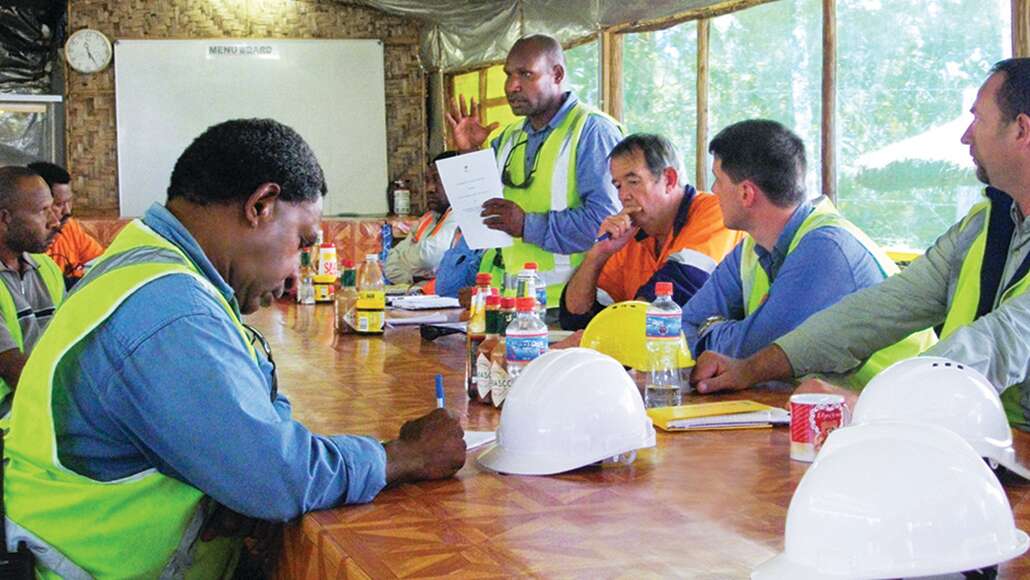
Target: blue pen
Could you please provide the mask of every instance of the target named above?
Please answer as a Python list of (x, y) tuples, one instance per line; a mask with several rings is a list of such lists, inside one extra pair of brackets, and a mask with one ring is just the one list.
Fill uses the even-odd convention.
[(435, 384), (437, 407), (440, 408), (444, 408), (445, 404), (443, 382), (443, 377), (441, 374), (437, 374), (435, 378)]
[(611, 238), (611, 233), (607, 232), (595, 238), (595, 244), (607, 240)]

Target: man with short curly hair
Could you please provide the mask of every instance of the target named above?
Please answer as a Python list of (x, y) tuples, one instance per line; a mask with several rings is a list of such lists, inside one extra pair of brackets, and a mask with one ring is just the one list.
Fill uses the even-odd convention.
[(129, 223), (69, 296), (24, 369), (7, 439), (6, 497), (9, 541), (30, 543), (39, 571), (70, 577), (230, 577), (241, 553), (238, 533), (250, 533), (318, 509), (370, 501), (389, 483), (451, 476), (465, 461), (461, 425), (442, 408), (404, 425), (399, 438), (384, 444), (370, 436), (319, 436), (291, 418), (290, 403), (279, 393), (271, 351), (259, 333), (243, 324), (241, 317), (282, 293), (285, 280), (297, 271), (300, 249), (316, 240), (326, 186), (323, 172), (308, 144), (292, 129), (269, 119), (232, 120), (209, 128), (188, 147), (174, 166), (166, 205), (153, 204), (142, 219)]

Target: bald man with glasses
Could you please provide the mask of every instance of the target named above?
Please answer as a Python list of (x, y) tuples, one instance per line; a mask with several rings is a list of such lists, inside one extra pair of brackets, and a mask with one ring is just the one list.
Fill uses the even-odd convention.
[[(542, 35), (523, 37), (510, 50), (505, 65), (505, 94), (513, 112), (525, 118), (506, 127), (492, 142), (504, 188), (502, 196), (486, 201), (482, 213), (486, 226), (508, 233), (516, 239), (511, 247), (486, 251), (479, 270), (493, 273), (496, 284), (504, 274), (517, 274), (526, 262), (535, 262), (548, 290), (548, 307), (557, 309), (563, 287), (582, 260), (582, 253), (591, 247), (602, 219), (621, 210), (621, 205), (609, 174), (607, 155), (622, 138), (623, 131), (616, 121), (579, 100), (575, 93), (565, 87), (566, 71), (561, 45), (553, 38)], [(497, 125), (482, 126), (473, 100), (469, 108), (462, 98), (460, 105), (453, 103), (448, 118), (458, 149), (464, 152), (480, 149)]]

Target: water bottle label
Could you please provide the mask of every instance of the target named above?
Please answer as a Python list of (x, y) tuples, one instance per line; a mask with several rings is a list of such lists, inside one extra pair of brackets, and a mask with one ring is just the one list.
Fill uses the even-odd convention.
[(358, 293), (357, 308), (369, 310), (381, 310), (385, 308), (385, 292), (380, 290), (381, 291), (359, 291)]
[(680, 335), (682, 322), (680, 314), (675, 312), (665, 313), (648, 312), (646, 315), (646, 337), (649, 339), (678, 339)]
[(529, 362), (548, 351), (547, 332), (544, 331), (538, 334), (522, 335), (516, 335), (508, 334), (506, 338), (506, 360), (509, 362)]

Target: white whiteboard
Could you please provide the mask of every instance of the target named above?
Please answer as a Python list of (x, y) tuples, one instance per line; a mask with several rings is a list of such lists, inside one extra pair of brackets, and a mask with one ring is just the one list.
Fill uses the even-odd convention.
[(384, 50), (381, 40), (257, 40), (211, 39), (207, 40), (118, 40), (114, 48), (120, 213), (124, 217), (141, 216), (153, 202), (164, 202), (173, 164), (185, 148), (209, 126), (234, 118), (267, 117), (291, 126), (310, 144), (323, 168), (328, 187), (323, 213), (385, 214), (387, 175)]

